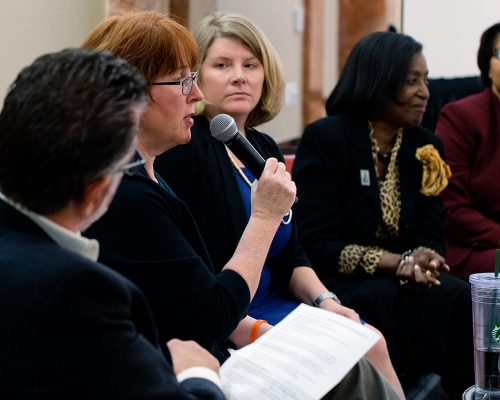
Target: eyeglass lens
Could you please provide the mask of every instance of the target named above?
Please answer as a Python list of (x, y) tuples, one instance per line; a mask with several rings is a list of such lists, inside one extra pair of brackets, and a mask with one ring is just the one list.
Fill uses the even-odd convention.
[(197, 72), (193, 73), (188, 77), (182, 80), (182, 93), (183, 95), (187, 95), (191, 92), (193, 85), (193, 81), (196, 82), (197, 82), (197, 76), (198, 76)]

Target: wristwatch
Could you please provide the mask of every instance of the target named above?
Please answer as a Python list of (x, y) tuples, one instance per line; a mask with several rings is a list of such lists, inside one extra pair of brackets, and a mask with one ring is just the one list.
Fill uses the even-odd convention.
[(341, 303), (338, 297), (332, 292), (328, 292), (320, 295), (318, 297), (313, 303), (312, 305), (315, 307), (319, 307), (322, 301), (328, 298), (331, 298), (340, 305)]

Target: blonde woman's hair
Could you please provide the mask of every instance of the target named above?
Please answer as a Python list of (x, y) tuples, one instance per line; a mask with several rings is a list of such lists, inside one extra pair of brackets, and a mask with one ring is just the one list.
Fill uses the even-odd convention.
[[(279, 58), (276, 51), (263, 32), (249, 19), (241, 15), (222, 12), (218, 12), (205, 17), (195, 29), (194, 34), (199, 50), (198, 68), (199, 74), (199, 86), (203, 92), (203, 76), (201, 70), (201, 65), (207, 56), (210, 48), (216, 38), (229, 38), (237, 40), (246, 45), (257, 58), (263, 66), (264, 72), (264, 81), (261, 99), (249, 115), (246, 122), (246, 127), (253, 127), (272, 120), (281, 110), (284, 98), (285, 82)], [(206, 115), (207, 99), (196, 104), (198, 114)]]

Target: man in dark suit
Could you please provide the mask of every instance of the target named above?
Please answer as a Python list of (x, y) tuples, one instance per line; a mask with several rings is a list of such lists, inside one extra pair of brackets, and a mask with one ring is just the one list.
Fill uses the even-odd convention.
[(219, 386), (218, 361), (196, 343), (173, 340), (168, 343), (172, 364), (165, 359), (148, 306), (140, 290), (128, 280), (97, 262), (98, 242), (81, 237), (79, 233), (105, 212), (123, 175), (144, 161), (134, 152), (139, 120), (147, 102), (148, 90), (144, 79), (125, 62), (108, 54), (78, 49), (71, 49), (40, 57), (20, 73), (7, 95), (0, 117), (0, 304), (0, 398), (5, 399), (201, 399), (224, 399)]

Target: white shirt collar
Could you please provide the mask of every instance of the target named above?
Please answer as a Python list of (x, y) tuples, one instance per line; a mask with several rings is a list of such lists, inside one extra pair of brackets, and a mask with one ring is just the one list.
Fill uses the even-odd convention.
[(29, 210), (8, 198), (2, 193), (0, 191), (0, 199), (4, 201), (32, 220), (35, 223), (52, 239), (63, 248), (70, 250), (84, 257), (93, 261), (97, 261), (99, 253), (99, 244), (97, 240), (93, 239), (89, 239), (81, 236), (80, 232), (75, 233), (67, 229), (45, 217)]

